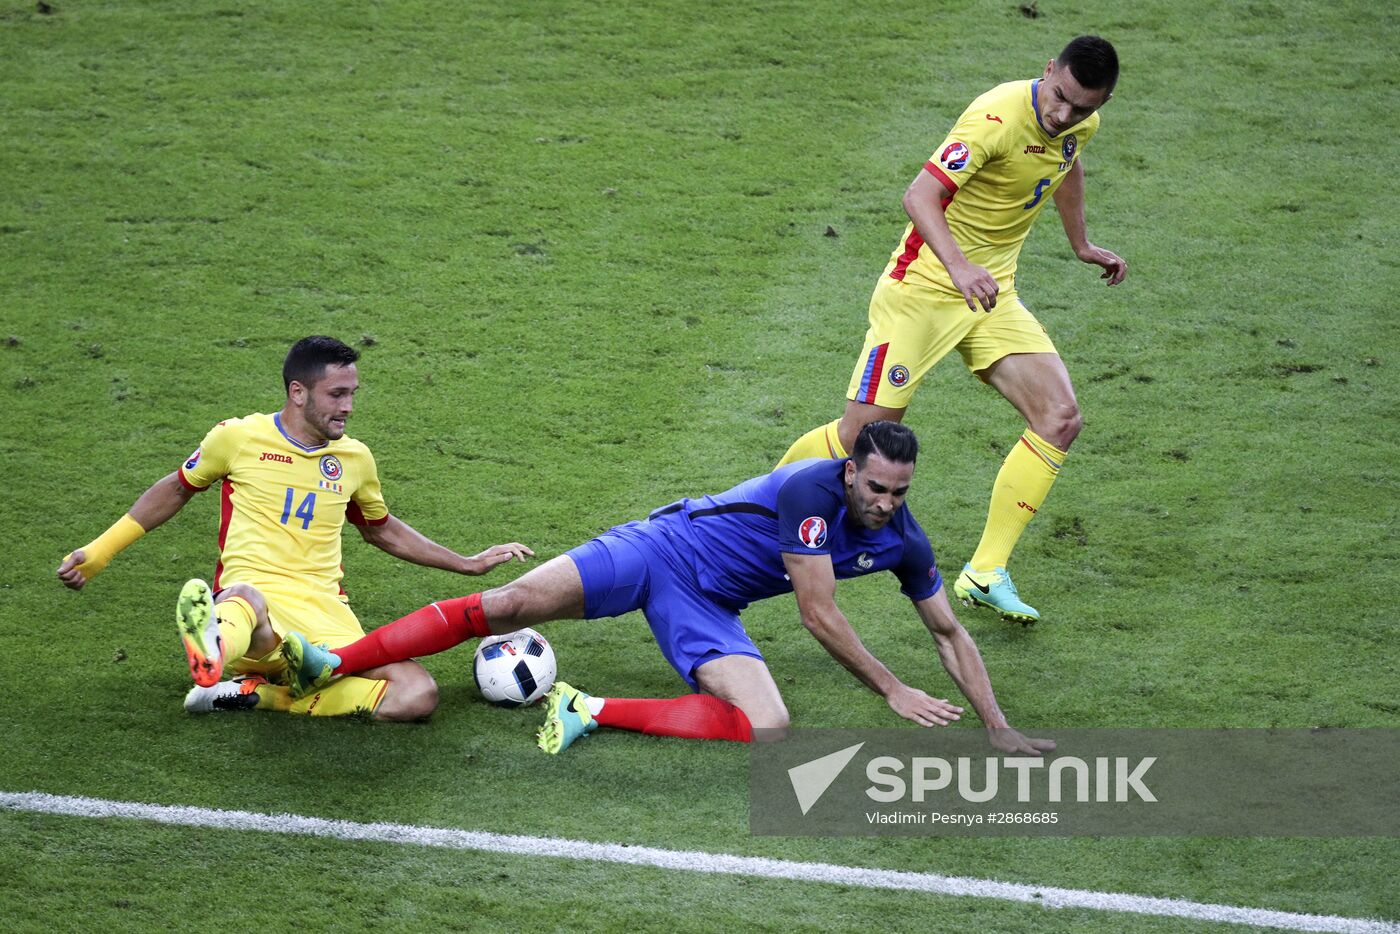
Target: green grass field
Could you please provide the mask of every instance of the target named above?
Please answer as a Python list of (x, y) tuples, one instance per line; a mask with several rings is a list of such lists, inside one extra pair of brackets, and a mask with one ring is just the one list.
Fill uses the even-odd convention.
[[(903, 227), (902, 191), (967, 101), (999, 81), (1034, 76), (1071, 35), (1098, 31), (1117, 44), (1125, 71), (1086, 157), (1090, 237), (1131, 262), (1128, 282), (1109, 291), (1067, 251), (1056, 217), (1043, 218), (1023, 253), (1018, 286), (1067, 359), (1087, 421), (1060, 482), (1016, 553), (1016, 583), (1047, 620), (1030, 630), (964, 611), (1006, 712), (1019, 727), (1396, 727), (1400, 333), (1387, 301), (1397, 290), (1397, 13), (1369, 4), (1040, 1), (1033, 19), (1014, 4), (750, 4), (98, 3), (0, 3), (0, 434), (5, 504), (0, 552), (0, 789), (484, 830), (922, 871), (1293, 911), (1400, 920), (1394, 839), (786, 839), (749, 836), (745, 748), (611, 733), (550, 759), (532, 746), (537, 713), (492, 709), (475, 696), (467, 647), (427, 660), (444, 698), (431, 723), (409, 727), (260, 715), (190, 718), (179, 707), (189, 682), (169, 618), (181, 582), (213, 571), (217, 498), (202, 496), (77, 595), (60, 588), (52, 571), (183, 459), (216, 420), (279, 407), (281, 355), (297, 336), (330, 332), (362, 347), (362, 385), (350, 433), (373, 446), (393, 513), (461, 552), (519, 539), (547, 558), (678, 496), (718, 491), (767, 469), (799, 433), (836, 415), (864, 329), (868, 293)], [(279, 928), (809, 930), (1183, 931), (1210, 925), (924, 895), (0, 811), (0, 914), (7, 930), (176, 928), (207, 921)], [(908, 418), (925, 445), (911, 504), (949, 570), (975, 547), (993, 474), (1020, 427), (1014, 411), (948, 359), (924, 383)], [(822, 652), (781, 597), (745, 615), (800, 727), (895, 726), (897, 718)], [(548, 627), (567, 679), (602, 695), (669, 696), (682, 690), (639, 618)], [(915, 616), (887, 578), (843, 584), (839, 598), (868, 646), (902, 677), (941, 696), (953, 690)], [(391, 560), (347, 535), (346, 586), (369, 627), (473, 583)]]

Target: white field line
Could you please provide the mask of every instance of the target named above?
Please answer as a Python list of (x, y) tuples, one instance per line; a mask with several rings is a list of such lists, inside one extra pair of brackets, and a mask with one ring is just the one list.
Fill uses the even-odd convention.
[(715, 873), (1021, 902), (1049, 908), (1076, 908), (1278, 928), (1298, 931), (1400, 934), (1400, 924), (1388, 921), (1284, 912), (1134, 895), (1019, 884), (942, 875), (657, 848), (386, 823), (361, 823), (285, 814), (267, 814), (195, 807), (167, 806), (45, 794), (0, 792), (0, 809), (95, 818), (125, 818), (172, 825), (255, 831), (541, 857), (607, 862), (692, 872)]

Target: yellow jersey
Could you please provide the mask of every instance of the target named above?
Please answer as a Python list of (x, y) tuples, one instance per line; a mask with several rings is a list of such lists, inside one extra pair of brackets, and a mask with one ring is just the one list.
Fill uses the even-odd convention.
[(342, 595), (341, 535), (345, 519), (362, 526), (386, 523), (389, 515), (382, 493), (374, 459), (366, 445), (347, 436), (309, 448), (285, 434), (279, 416), (259, 413), (218, 423), (178, 471), (180, 483), (199, 492), (222, 480), (221, 511), (218, 540), (220, 555), (213, 584), (215, 591), (234, 583), (264, 585)]
[[(951, 235), (969, 261), (987, 269), (1004, 289), (1012, 289), (1020, 250), (1036, 217), (1055, 192), (1100, 124), (1097, 112), (1053, 138), (1043, 127), (1038, 116), (1037, 97), (1040, 79), (1004, 83), (975, 99), (923, 167), (954, 194), (942, 203)], [(959, 294), (942, 263), (910, 223), (886, 267), (885, 276)]]

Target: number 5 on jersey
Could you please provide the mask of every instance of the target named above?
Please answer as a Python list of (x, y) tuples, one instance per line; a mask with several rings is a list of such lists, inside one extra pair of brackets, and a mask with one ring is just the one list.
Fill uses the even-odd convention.
[(1023, 210), (1028, 210), (1036, 206), (1041, 200), (1044, 190), (1051, 184), (1051, 179), (1047, 178), (1042, 178), (1037, 183), (1032, 200), (1023, 206)]
[(1044, 195), (1044, 191), (1050, 184), (1050, 178), (1043, 178), (1036, 182), (1036, 195), (1027, 203), (1023, 205), (1021, 210), (1028, 211), (1040, 203), (1040, 196)]
[(292, 509), (295, 490), (287, 487), (284, 504), (284, 508), (280, 520), (281, 524), (287, 525), (293, 515), (297, 518), (302, 520), (302, 526), (303, 530), (307, 529), (314, 517), (314, 512), (316, 496), (316, 492), (308, 492), (293, 514)]

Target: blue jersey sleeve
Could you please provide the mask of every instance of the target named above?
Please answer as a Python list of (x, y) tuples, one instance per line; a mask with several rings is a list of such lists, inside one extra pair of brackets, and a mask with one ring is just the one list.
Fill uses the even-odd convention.
[(779, 552), (786, 553), (821, 555), (830, 555), (830, 532), (844, 505), (843, 498), (822, 482), (822, 472), (808, 469), (794, 474), (781, 486), (777, 499)]
[(903, 553), (899, 563), (891, 569), (901, 582), (901, 591), (916, 603), (933, 595), (942, 587), (942, 581), (931, 546), (924, 532), (911, 518), (905, 536)]

